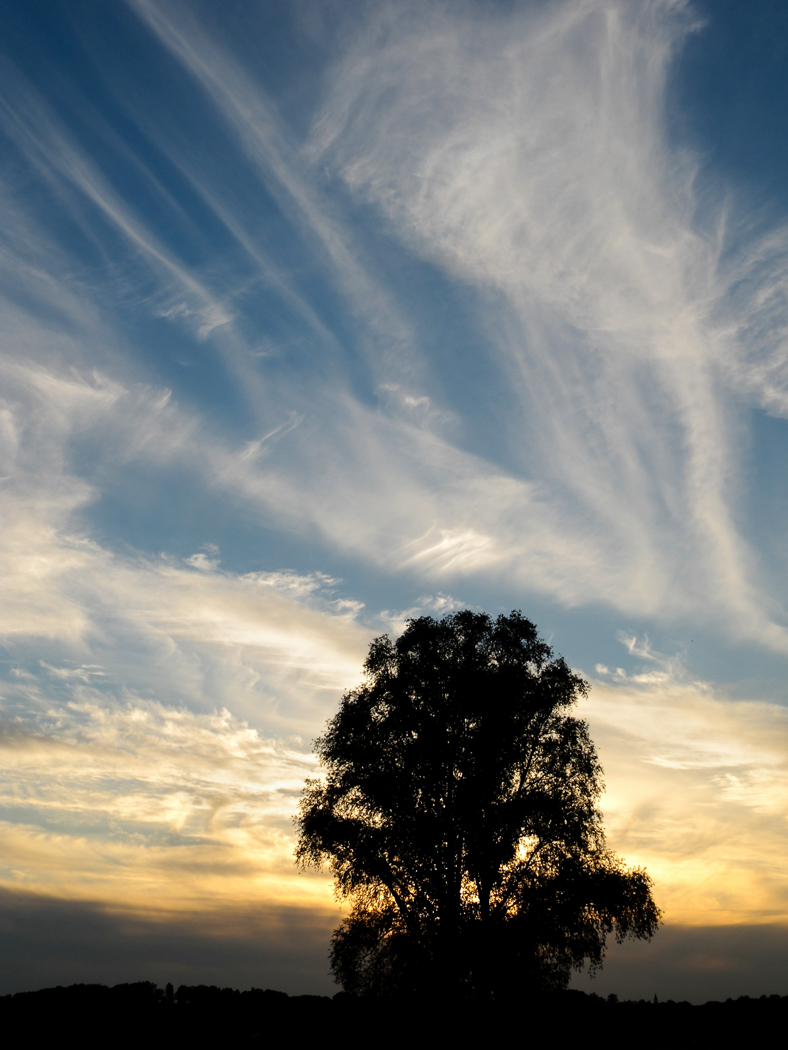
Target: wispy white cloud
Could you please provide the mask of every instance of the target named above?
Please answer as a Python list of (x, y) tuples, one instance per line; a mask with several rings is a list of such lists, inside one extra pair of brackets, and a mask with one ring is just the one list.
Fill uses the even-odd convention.
[(305, 777), (314, 769), (314, 760), (306, 753), (265, 737), (226, 710), (202, 715), (127, 696), (121, 703), (82, 684), (73, 690), (73, 699), (5, 721), (0, 734), (0, 878), (5, 886), (56, 892), (77, 899), (104, 900), (113, 907), (211, 908), (244, 900), (326, 909), (331, 898), (326, 879), (300, 879), (293, 861), (292, 814)]
[[(737, 530), (736, 398), (730, 376), (744, 374), (737, 338), (780, 310), (779, 237), (752, 249), (734, 276), (720, 264), (720, 239), (695, 228), (694, 159), (668, 143), (664, 126), (665, 78), (692, 19), (683, 3), (565, 2), (485, 12), (471, 5), (371, 5), (358, 20), (363, 28), (337, 58), (307, 152), (313, 167), (254, 77), (180, 5), (140, 0), (130, 6), (202, 87), (259, 184), (267, 186), (298, 228), (317, 240), (376, 363), (381, 408), (370, 408), (348, 393), (351, 375), (343, 365), (315, 398), (311, 381), (265, 384), (252, 366), (254, 352), (235, 331), (212, 329), (217, 348), (231, 361), (260, 420), (260, 436), (244, 442), (243, 455), (209, 434), (173, 410), (163, 427), (126, 432), (127, 455), (163, 456), (174, 451), (174, 433), (212, 486), (231, 488), (267, 518), (378, 565), (448, 586), (471, 574), (506, 578), (570, 604), (603, 601), (632, 614), (722, 616), (731, 629), (783, 650), (785, 630), (771, 620), (753, 554)], [(515, 398), (514, 410), (500, 420), (501, 467), (458, 448), (450, 399), (423, 388), (408, 311), (360, 256), (357, 238), (321, 184), (323, 166), (341, 173), (349, 189), (385, 211), (393, 235), (472, 289), (480, 324), (489, 334), (488, 368), (504, 375)], [(63, 182), (77, 187), (160, 272), (160, 284), (195, 295), (212, 319), (224, 300), (164, 246), (29, 91), (11, 122), (24, 149)], [(180, 146), (169, 149), (175, 164), (253, 255), (257, 249), (238, 215)], [(285, 279), (280, 289), (339, 362), (337, 339)], [(765, 351), (747, 366), (750, 388), (765, 367), (773, 387), (779, 362)], [(177, 316), (187, 308), (171, 297), (157, 312)], [(257, 261), (261, 281), (275, 272), (264, 251)], [(729, 288), (745, 289), (738, 315)]]
[(361, 603), (320, 591), (325, 581), (285, 574), (234, 575), (210, 565), (185, 566), (169, 559), (119, 558), (81, 537), (52, 538), (50, 524), (39, 524), (40, 545), (29, 515), (20, 522), (28, 560), (19, 560), (12, 544), (3, 563), (8, 588), (1, 633), (20, 667), (36, 653), (47, 653), (45, 665), (57, 667), (56, 656), (61, 653), (72, 662), (48, 673), (62, 680), (90, 677), (90, 665), (99, 666), (110, 684), (128, 683), (152, 696), (167, 696), (203, 709), (222, 703), (278, 733), (301, 733), (310, 738), (330, 712), (339, 694), (358, 679), (369, 633), (358, 621)]
[(468, 603), (456, 599), (450, 595), (439, 592), (437, 594), (421, 596), (414, 605), (407, 609), (399, 611), (384, 610), (380, 615), (380, 619), (386, 630), (393, 637), (398, 637), (405, 629), (408, 620), (424, 616), (439, 618), (449, 613), (468, 607)]
[(386, 376), (407, 376), (419, 363), (413, 351), (413, 332), (401, 308), (387, 288), (370, 274), (371, 261), (362, 259), (362, 247), (346, 225), (336, 220), (314, 177), (305, 168), (299, 146), (259, 82), (247, 73), (242, 64), (202, 27), (187, 6), (168, 0), (128, 0), (129, 4), (156, 36), (197, 80), (214, 103), (262, 181), (281, 206), (313, 240), (324, 255), (334, 279), (349, 300), (353, 312), (367, 327), (366, 345), (372, 366)]
[(788, 913), (788, 869), (785, 865), (788, 737), (788, 710), (777, 702), (733, 700), (718, 687), (692, 677), (676, 657), (667, 658), (632, 638), (629, 650), (646, 661), (642, 672), (630, 674), (600, 666), (585, 711), (605, 769), (608, 792), (602, 801), (610, 843), (632, 863), (644, 863), (655, 880), (656, 898), (666, 913), (666, 922), (691, 924), (784, 922)]
[[(76, 143), (34, 88), (17, 77), (6, 98), (0, 97), (0, 124), (44, 182), (53, 182), (60, 193), (75, 192), (85, 201), (90, 203), (129, 247), (143, 256), (147, 264), (157, 270), (177, 300), (159, 308), (161, 316), (176, 316), (193, 322), (197, 337), (204, 338), (216, 327), (229, 323), (233, 319), (224, 304), (181, 263), (144, 221), (136, 215), (132, 206), (114, 188), (87, 151)], [(80, 208), (71, 206), (72, 216), (79, 215)]]
[(720, 337), (729, 341), (732, 351), (729, 364), (731, 382), (751, 395), (756, 402), (772, 415), (785, 417), (788, 413), (788, 277), (788, 227), (782, 226), (752, 236), (748, 230), (734, 238), (733, 249), (726, 253), (721, 269), (729, 290), (728, 298), (718, 317)]
[(323, 704), (357, 679), (368, 634), (357, 620), (363, 606), (342, 593), (337, 581), (321, 572), (308, 575), (285, 571), (240, 574), (223, 571), (219, 552), (210, 544), (184, 561), (158, 555), (113, 552), (90, 535), (85, 512), (100, 493), (101, 469), (93, 485), (72, 473), (72, 441), (94, 440), (99, 461), (115, 471), (130, 461), (206, 469), (202, 479), (217, 485), (222, 463), (243, 462), (243, 452), (229, 450), (159, 389), (128, 388), (99, 374), (57, 370), (11, 360), (5, 365), (7, 459), (4, 465), (0, 569), (5, 584), (0, 633), (21, 667), (26, 659), (54, 666), (104, 666), (110, 684), (128, 683), (150, 696), (169, 696), (198, 707), (227, 706), (263, 725), (269, 718), (279, 731), (313, 734), (325, 718)]
[[(615, 0), (577, 1), (491, 10), (473, 5), (377, 4), (332, 72), (331, 88), (313, 134), (311, 155), (340, 172), (351, 191), (383, 209), (392, 232), (425, 257), (479, 290), (497, 365), (520, 392), (522, 416), (507, 421), (507, 439), (519, 452), (525, 475), (540, 483), (562, 533), (571, 519), (583, 519), (585, 546), (595, 549), (598, 576), (628, 577), (623, 593), (638, 597), (651, 612), (678, 603), (720, 603), (731, 623), (749, 620), (776, 647), (786, 647), (783, 630), (770, 622), (752, 575), (752, 557), (736, 528), (735, 398), (742, 394), (725, 383), (737, 353), (718, 319), (732, 282), (719, 264), (720, 238), (698, 231), (693, 186), (698, 170), (694, 158), (668, 142), (665, 126), (665, 82), (673, 59), (693, 21), (690, 6), (670, 0), (636, 4)], [(761, 275), (760, 298), (780, 313), (782, 277)]]

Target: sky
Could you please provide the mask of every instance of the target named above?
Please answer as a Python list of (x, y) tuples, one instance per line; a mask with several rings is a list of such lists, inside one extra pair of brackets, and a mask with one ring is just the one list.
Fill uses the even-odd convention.
[(327, 942), (341, 915), (328, 874), (297, 870), (292, 819), (304, 780), (318, 771), (310, 746), (359, 675), (371, 639), (401, 631), (408, 617), (470, 608), (495, 615), (519, 608), (592, 688), (577, 713), (588, 721), (605, 773), (604, 819), (611, 848), (650, 873), (665, 923), (652, 942), (612, 947), (601, 975), (576, 975), (575, 986), (625, 997), (704, 999), (788, 992), (788, 606), (788, 187), (788, 10), (781, 2), (720, 0), (222, 0), (1, 0), (0, 125), (0, 480), (0, 697), (0, 993), (77, 981), (205, 983), (332, 994)]

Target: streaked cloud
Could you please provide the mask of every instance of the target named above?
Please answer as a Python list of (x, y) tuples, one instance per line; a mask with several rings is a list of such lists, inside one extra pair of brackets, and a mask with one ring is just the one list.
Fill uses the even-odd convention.
[(170, 912), (254, 900), (305, 907), (331, 908), (331, 896), (328, 881), (298, 875), (292, 860), (292, 814), (306, 776), (315, 766), (303, 743), (298, 749), (266, 738), (225, 710), (203, 715), (126, 695), (121, 702), (79, 683), (67, 703), (46, 705), (5, 722), (2, 735), (2, 878), (5, 885), (86, 900), (101, 900), (112, 909), (144, 908), (149, 901)]
[[(754, 555), (736, 526), (736, 398), (724, 377), (741, 369), (730, 327), (735, 304), (746, 311), (736, 324), (754, 324), (752, 302), (771, 299), (763, 289), (743, 306), (727, 293), (744, 282), (721, 266), (718, 231), (696, 228), (693, 183), (698, 167), (688, 153), (670, 145), (664, 129), (664, 89), (669, 64), (692, 23), (683, 4), (562, 3), (483, 15), (475, 7), (373, 7), (331, 74), (331, 89), (306, 150), (313, 161), (337, 170), (352, 192), (381, 208), (395, 237), (477, 291), (479, 323), (489, 340), (485, 364), (513, 388), (516, 410), (501, 426), (501, 458), (506, 468), (468, 453), (443, 430), (453, 414), (444, 392), (412, 390), (378, 372), (381, 406), (369, 408), (347, 392), (347, 377), (338, 376), (262, 468), (256, 454), (265, 436), (244, 443), (248, 458), (237, 464), (208, 444), (204, 463), (259, 507), (307, 532), (317, 528), (326, 544), (447, 584), (465, 574), (505, 573), (526, 587), (574, 604), (600, 600), (629, 613), (667, 617), (708, 612), (712, 606), (732, 631), (748, 630), (782, 651), (784, 628), (765, 611), (775, 597), (761, 593)], [(292, 202), (284, 210), (307, 236), (317, 238), (328, 253), (321, 272), (340, 277), (347, 308), (355, 316), (360, 345), (373, 341), (375, 370), (400, 355), (407, 375), (420, 382), (408, 309), (386, 287), (385, 275), (357, 262), (363, 250), (259, 84), (179, 5), (149, 1), (132, 5), (204, 91), (249, 165), (249, 176)], [(37, 109), (26, 123), (34, 125), (50, 162), (95, 202), (117, 201), (51, 118)], [(239, 331), (216, 346), (270, 421), (271, 397), (252, 370)], [(147, 260), (166, 258), (118, 200), (107, 213)], [(204, 278), (167, 262), (168, 278), (200, 293), (212, 318), (220, 307)], [(401, 332), (385, 352), (376, 331)], [(779, 251), (753, 248), (750, 257), (778, 259)], [(436, 414), (412, 418), (413, 408), (434, 404)], [(182, 306), (169, 307), (157, 315), (178, 319)], [(280, 421), (262, 434), (288, 433)], [(326, 336), (326, 351), (337, 354), (335, 337)]]
[[(518, 448), (524, 474), (542, 486), (553, 529), (598, 568), (590, 588), (614, 578), (620, 607), (657, 613), (720, 603), (731, 624), (746, 619), (775, 646), (786, 647), (782, 627), (770, 622), (751, 572), (751, 554), (735, 526), (735, 394), (723, 379), (741, 356), (717, 315), (734, 310), (730, 274), (719, 264), (720, 230), (705, 232), (697, 226), (694, 187), (699, 165), (690, 153), (668, 143), (665, 127), (665, 80), (673, 57), (693, 22), (688, 5), (668, 1), (639, 5), (603, 1), (489, 10), (470, 5), (382, 5), (331, 74), (333, 84), (310, 145), (313, 156), (338, 168), (351, 191), (383, 209), (393, 235), (478, 291), (492, 348), (490, 366), (503, 369), (520, 394), (521, 412), (504, 437)], [(756, 299), (780, 309), (761, 267), (761, 294), (752, 297), (739, 324), (748, 326)], [(577, 578), (576, 567), (564, 574), (560, 542), (551, 566), (555, 576)], [(566, 534), (570, 518), (582, 518), (581, 541)], [(762, 264), (766, 250), (752, 250)]]
[(646, 660), (643, 671), (634, 675), (598, 668), (586, 714), (606, 771), (607, 791), (602, 804), (611, 844), (631, 862), (645, 865), (655, 880), (656, 892), (668, 923), (697, 925), (788, 921), (788, 869), (784, 861), (788, 834), (785, 816), (788, 803), (788, 710), (776, 702), (734, 700), (713, 684), (692, 678), (677, 659), (668, 659), (633, 639), (628, 640)]

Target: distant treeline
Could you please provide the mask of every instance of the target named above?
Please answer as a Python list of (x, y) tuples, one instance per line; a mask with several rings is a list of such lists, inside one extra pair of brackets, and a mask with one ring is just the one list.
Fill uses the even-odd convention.
[(159, 988), (150, 981), (116, 986), (74, 985), (0, 997), (0, 1028), (7, 1045), (43, 1045), (77, 1041), (83, 1046), (214, 1047), (267, 1045), (272, 1039), (304, 1039), (352, 1046), (372, 1042), (379, 1046), (397, 1046), (411, 1037), (451, 1038), (459, 1047), (498, 1038), (507, 1044), (518, 1030), (532, 1042), (563, 1046), (575, 1038), (601, 1037), (605, 1046), (658, 1046), (668, 1038), (673, 1046), (707, 1045), (710, 1040), (721, 1047), (784, 1030), (788, 1015), (788, 996), (743, 997), (696, 1006), (686, 1002), (621, 1001), (573, 990), (549, 996), (529, 997), (526, 992), (518, 1001), (492, 1004), (443, 1003), (428, 996), (407, 1000), (357, 998), (340, 992), (332, 998), (312, 995), (291, 996), (271, 989), (242, 991), (203, 985)]

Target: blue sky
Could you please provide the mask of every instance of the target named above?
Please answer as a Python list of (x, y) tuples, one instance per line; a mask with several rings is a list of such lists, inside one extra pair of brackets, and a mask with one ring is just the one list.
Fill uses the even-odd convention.
[[(495, 614), (519, 607), (593, 687), (585, 710), (606, 771), (605, 821), (612, 846), (652, 873), (667, 923), (663, 944), (614, 953), (597, 989), (687, 997), (775, 991), (773, 956), (786, 948), (786, 603), (788, 231), (785, 187), (788, 15), (774, 3), (589, 0), (492, 3), (37, 2), (3, 3), (4, 60), (0, 74), (2, 386), (3, 733), (0, 739), (0, 888), (17, 914), (61, 916), (157, 931), (147, 955), (126, 948), (110, 961), (117, 979), (225, 980), (209, 959), (234, 944), (235, 983), (325, 990), (325, 936), (338, 915), (327, 878), (295, 872), (290, 817), (312, 761), (309, 744), (358, 676), (369, 640), (415, 616), (469, 606)], [(110, 963), (97, 949), (20, 934), (2, 981), (8, 990), (67, 980), (97, 980)], [(203, 947), (183, 948), (186, 927)]]

